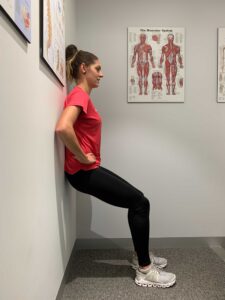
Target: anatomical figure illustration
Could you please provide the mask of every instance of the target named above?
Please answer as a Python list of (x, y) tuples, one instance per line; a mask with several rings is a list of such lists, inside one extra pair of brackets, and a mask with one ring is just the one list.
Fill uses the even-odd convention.
[(218, 78), (217, 97), (217, 101), (220, 102), (225, 102), (225, 28), (219, 28), (218, 31)]
[(140, 34), (139, 39), (140, 37), (140, 41), (141, 42), (136, 45), (135, 45), (133, 54), (131, 67), (133, 68), (137, 57), (137, 64), (136, 68), (137, 68), (138, 79), (139, 91), (139, 95), (143, 95), (143, 85), (144, 87), (144, 94), (147, 95), (148, 93), (147, 89), (148, 87), (148, 78), (150, 66), (149, 61), (151, 62), (153, 68), (155, 68), (154, 60), (152, 54), (152, 49), (151, 45), (147, 44), (146, 41), (146, 34)]
[(185, 84), (184, 75), (184, 28), (165, 27), (128, 27), (128, 102), (184, 102), (184, 88)]
[(152, 77), (152, 90), (162, 90), (162, 73), (160, 72), (153, 72)]
[(25, 28), (29, 28), (30, 26), (30, 15), (29, 11), (28, 11), (26, 6), (24, 4), (21, 8), (21, 17), (22, 17)]
[(172, 95), (176, 95), (175, 88), (176, 84), (177, 68), (177, 58), (179, 63), (180, 68), (183, 68), (182, 59), (181, 55), (180, 54), (180, 47), (174, 44), (174, 35), (172, 34), (168, 34), (168, 43), (162, 47), (162, 53), (161, 55), (159, 67), (161, 68), (165, 57), (165, 73), (166, 79), (167, 95), (170, 95), (172, 91)]
[(225, 102), (225, 28), (219, 28), (218, 31), (218, 77), (217, 84), (218, 82), (217, 93), (217, 101), (220, 102)]
[[(225, 46), (221, 46), (220, 48), (219, 59), (220, 63), (219, 68), (218, 88), (219, 99), (217, 99), (221, 102), (224, 102), (225, 100)], [(225, 38), (224, 39), (225, 41)]]
[(47, 0), (47, 15), (48, 25), (47, 23), (48, 29), (47, 45), (47, 49), (49, 49), (51, 47), (52, 43), (52, 22), (51, 13), (50, 0)]
[(64, 50), (65, 46), (64, 35), (64, 0), (44, 0), (44, 21), (45, 19), (44, 26), (44, 57), (48, 64), (60, 80), (62, 83), (65, 78), (65, 66), (64, 68), (65, 63)]

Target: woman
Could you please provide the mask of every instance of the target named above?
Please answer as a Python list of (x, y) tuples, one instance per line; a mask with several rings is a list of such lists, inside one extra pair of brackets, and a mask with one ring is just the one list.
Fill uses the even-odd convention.
[(150, 206), (149, 202), (141, 192), (119, 176), (101, 166), (100, 167), (101, 118), (95, 108), (90, 97), (92, 89), (98, 87), (100, 80), (103, 76), (100, 61), (94, 54), (84, 51), (78, 51), (74, 45), (71, 45), (66, 48), (66, 60), (67, 78), (69, 82), (76, 80), (76, 85), (66, 98), (63, 111), (56, 126), (56, 132), (59, 136), (65, 145), (65, 173), (67, 178), (70, 183), (76, 190), (89, 194), (98, 198), (109, 204), (128, 209), (128, 220), (134, 246), (136, 252), (133, 256), (132, 262), (132, 266), (136, 271), (135, 283), (141, 286), (168, 287), (172, 286), (176, 280), (175, 274), (170, 273), (159, 270), (167, 265), (167, 259), (156, 257), (151, 253), (149, 253), (149, 214)]

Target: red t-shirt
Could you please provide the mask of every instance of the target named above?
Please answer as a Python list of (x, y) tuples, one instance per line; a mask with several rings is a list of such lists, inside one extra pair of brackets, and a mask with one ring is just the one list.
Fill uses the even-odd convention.
[(101, 159), (100, 156), (101, 132), (101, 118), (94, 106), (88, 94), (83, 90), (80, 87), (76, 86), (68, 95), (65, 100), (64, 107), (71, 106), (78, 106), (82, 108), (82, 110), (73, 126), (78, 140), (82, 149), (86, 154), (90, 152), (94, 154), (96, 158), (96, 162), (88, 165), (80, 163), (75, 157), (73, 153), (69, 149), (65, 148), (65, 162), (64, 169), (67, 173), (71, 174), (75, 173), (81, 169), (86, 170), (90, 170), (99, 167)]

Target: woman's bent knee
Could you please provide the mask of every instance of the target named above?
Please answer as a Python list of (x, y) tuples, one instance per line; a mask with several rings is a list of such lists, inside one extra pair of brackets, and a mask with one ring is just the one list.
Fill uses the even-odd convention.
[(145, 197), (143, 195), (142, 200), (142, 205), (146, 212), (147, 210), (149, 213), (150, 209), (150, 204), (149, 200)]
[(136, 201), (134, 201), (134, 206), (133, 208), (138, 211), (142, 211), (146, 213), (149, 213), (150, 209), (150, 203), (148, 199), (142, 194), (140, 194), (136, 199)]

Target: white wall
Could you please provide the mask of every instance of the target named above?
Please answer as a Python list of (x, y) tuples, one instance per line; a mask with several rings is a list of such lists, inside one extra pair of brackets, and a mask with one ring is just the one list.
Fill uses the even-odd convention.
[[(66, 93), (66, 88), (62, 88), (39, 58), (39, 1), (32, 1), (32, 44), (26, 44), (1, 14), (0, 19), (0, 83), (0, 135), (1, 139), (0, 156), (0, 199), (1, 203), (0, 218), (0, 299), (9, 300), (21, 299), (26, 300), (53, 300), (56, 296), (76, 237), (75, 202), (75, 194), (64, 181), (63, 165), (64, 161), (64, 149), (61, 143), (55, 137), (54, 130), (56, 122), (61, 111)], [(67, 25), (67, 43), (72, 34), (75, 39), (75, 1), (66, 0)]]
[[(216, 100), (217, 68), (217, 28), (225, 26), (224, 15), (225, 1), (201, 0), (193, 2), (182, 0), (165, 1), (135, 0), (112, 1), (98, 0), (93, 1), (77, 0), (77, 34), (80, 48), (91, 51), (98, 55), (101, 61), (105, 77), (102, 81), (100, 89), (94, 92), (93, 99), (103, 119), (102, 164), (118, 173), (142, 190), (151, 201), (151, 237), (188, 237), (225, 236), (225, 220), (224, 216), (225, 206), (225, 104), (218, 104)], [(127, 30), (128, 26), (161, 26), (184, 27), (186, 31), (186, 58), (185, 63), (186, 81), (185, 104), (127, 104)], [(91, 238), (98, 237), (121, 238), (130, 237), (126, 210), (113, 207), (81, 194), (77, 212), (79, 238)]]

